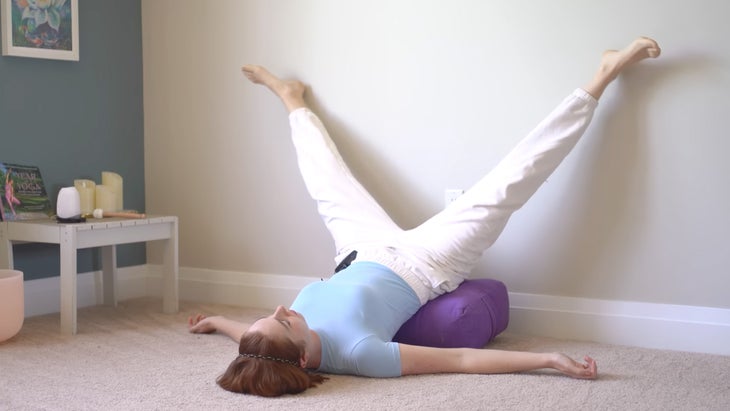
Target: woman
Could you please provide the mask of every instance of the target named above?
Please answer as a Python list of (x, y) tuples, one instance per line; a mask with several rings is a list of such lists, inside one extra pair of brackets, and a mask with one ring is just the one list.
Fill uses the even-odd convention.
[(247, 325), (221, 317), (194, 316), (189, 319), (189, 330), (194, 333), (221, 332), (239, 343), (239, 353), (217, 383), (230, 391), (272, 396), (301, 392), (322, 382), (326, 378), (310, 371), (380, 377), (437, 373), (505, 373), (551, 368), (571, 377), (589, 379), (597, 378), (596, 362), (587, 355), (581, 363), (561, 353), (535, 353), (461, 348), (447, 349), (400, 344), (391, 341), (400, 326), (424, 304), (437, 296), (455, 289), (471, 271), (485, 249), (495, 241), (512, 213), (521, 207), (561, 162), (584, 132), (605, 89), (625, 67), (646, 58), (659, 56), (661, 50), (653, 39), (639, 38), (622, 50), (604, 52), (599, 69), (592, 80), (569, 96), (484, 178), (440, 213), (413, 230), (401, 230), (351, 174), (319, 119), (308, 109), (303, 96), (306, 87), (299, 81), (282, 81), (260, 66), (247, 65), (241, 70), (254, 83), (264, 85), (280, 98), (287, 110), (300, 169), (309, 193), (318, 202), (318, 210), (335, 241), (338, 263), (357, 250), (354, 262), (327, 281), (310, 284), (301, 291), (289, 310), (281, 305), (269, 316)]
[(8, 204), (11, 212), (14, 217), (16, 213), (14, 206), (20, 204), (20, 200), (15, 197), (14, 183), (11, 177), (12, 169), (8, 169), (5, 175), (5, 197)]

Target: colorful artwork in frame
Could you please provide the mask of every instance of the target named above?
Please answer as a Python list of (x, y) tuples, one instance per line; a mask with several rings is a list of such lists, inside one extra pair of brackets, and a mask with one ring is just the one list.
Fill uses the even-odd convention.
[(0, 0), (0, 11), (2, 34), (2, 55), (64, 60), (79, 60), (78, 31), (78, 0)]

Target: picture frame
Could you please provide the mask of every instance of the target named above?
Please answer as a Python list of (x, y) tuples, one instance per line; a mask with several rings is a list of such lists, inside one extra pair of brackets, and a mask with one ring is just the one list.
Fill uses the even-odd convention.
[(0, 23), (2, 42), (2, 55), (48, 59), (79, 61), (78, 6), (78, 0), (0, 0)]

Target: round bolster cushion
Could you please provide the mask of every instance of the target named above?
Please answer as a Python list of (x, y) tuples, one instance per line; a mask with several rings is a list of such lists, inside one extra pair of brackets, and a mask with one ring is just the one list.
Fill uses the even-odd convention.
[(463, 281), (454, 291), (442, 295), (424, 304), (399, 330), (392, 340), (404, 344), (447, 348), (462, 347), (481, 348), (507, 328), (509, 317), (509, 304), (507, 290), (504, 283), (493, 279), (474, 279)]

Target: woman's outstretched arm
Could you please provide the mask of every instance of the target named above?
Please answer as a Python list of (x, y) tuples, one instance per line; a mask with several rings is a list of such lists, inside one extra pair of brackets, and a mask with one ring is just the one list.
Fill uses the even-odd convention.
[(580, 363), (561, 353), (540, 353), (464, 348), (436, 348), (399, 344), (401, 359), (402, 375), (428, 374), (439, 373), (463, 373), (482, 374), (509, 373), (549, 368), (554, 369), (570, 377), (586, 379), (595, 379), (597, 375), (597, 367), (595, 361), (586, 355), (584, 363)]
[(227, 336), (238, 343), (244, 332), (246, 332), (250, 325), (225, 318), (226, 317), (218, 316), (207, 317), (201, 314), (197, 314), (188, 318), (188, 325), (190, 333), (205, 333), (205, 334), (218, 332)]

